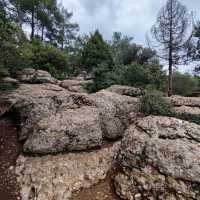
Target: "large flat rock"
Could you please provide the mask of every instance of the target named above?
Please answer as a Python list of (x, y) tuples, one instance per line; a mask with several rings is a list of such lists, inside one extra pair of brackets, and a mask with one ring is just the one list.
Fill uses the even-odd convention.
[(123, 140), (119, 156), (119, 164), (124, 168), (124, 173), (120, 173), (115, 180), (116, 189), (119, 195), (124, 199), (132, 199), (136, 198), (141, 199), (168, 199), (166, 200), (175, 199), (200, 199), (199, 193), (200, 183), (200, 126), (196, 124), (173, 118), (149, 116), (138, 121), (136, 125), (132, 125), (126, 132), (126, 134)]
[(57, 153), (65, 151), (84, 150), (101, 146), (103, 139), (109, 139), (116, 140), (123, 136), (125, 130), (129, 125), (131, 118), (131, 113), (137, 111), (138, 107), (138, 99), (106, 91), (102, 91), (94, 94), (72, 93), (65, 89), (53, 84), (23, 84), (11, 93), (3, 94), (0, 101), (3, 101), (10, 105), (8, 112), (17, 118), (20, 130), (19, 133), (19, 140), (24, 141), (23, 151), (35, 154), (42, 154)]
[(120, 145), (118, 141), (111, 146), (102, 149), (89, 152), (84, 152), (63, 154), (59, 154), (55, 156), (31, 157), (24, 157), (23, 155), (19, 156), (17, 162), (16, 173), (18, 177), (18, 182), (20, 186), (21, 200), (66, 200), (70, 199), (72, 193), (78, 191), (82, 188), (88, 188), (97, 183), (101, 180), (105, 179), (108, 172), (113, 167)]

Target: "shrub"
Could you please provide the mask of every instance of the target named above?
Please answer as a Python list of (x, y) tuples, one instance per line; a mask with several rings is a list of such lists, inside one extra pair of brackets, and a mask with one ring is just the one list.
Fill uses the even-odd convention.
[(91, 35), (83, 49), (80, 62), (81, 62), (82, 68), (89, 72), (92, 72), (93, 69), (98, 67), (98, 65), (102, 63), (106, 63), (110, 66), (114, 65), (111, 52), (109, 45), (106, 41), (105, 42), (102, 36), (99, 32), (100, 31), (95, 31), (95, 33)]
[(23, 59), (23, 62), (26, 63), (27, 67), (32, 67), (32, 68), (44, 70), (50, 72), (55, 78), (62, 79), (64, 78), (64, 75), (70, 71), (68, 63), (68, 58), (67, 53), (49, 44), (45, 44), (40, 41), (36, 40), (31, 41), (33, 42), (28, 42), (23, 44), (21, 48), (22, 55)]
[(164, 86), (165, 80), (165, 72), (163, 71), (161, 66), (156, 64), (150, 64), (142, 65), (135, 63), (131, 65), (122, 65), (110, 66), (107, 64), (103, 63), (99, 65), (93, 71), (94, 80), (94, 84), (91, 86), (90, 84), (90, 88), (92, 88), (92, 92), (99, 91), (97, 90), (103, 89), (115, 84), (120, 85), (134, 86), (135, 87), (144, 88), (144, 89), (148, 86), (150, 86), (155, 89), (162, 90)]
[(5, 77), (9, 75), (8, 71), (4, 66), (0, 64), (0, 79), (3, 77)]
[(173, 76), (173, 92), (175, 95), (179, 95), (186, 96), (190, 95), (194, 92), (199, 91), (199, 82), (198, 78), (195, 77), (187, 73), (183, 74), (179, 72), (175, 72)]
[(151, 115), (155, 115), (170, 116), (174, 116), (175, 111), (171, 103), (164, 99), (162, 93), (158, 91), (154, 90), (148, 90), (145, 95), (141, 98), (141, 109), (140, 109), (144, 114)]

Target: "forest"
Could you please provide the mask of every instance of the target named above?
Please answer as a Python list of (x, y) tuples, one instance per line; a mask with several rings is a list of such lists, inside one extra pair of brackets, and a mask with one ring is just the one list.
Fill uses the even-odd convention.
[[(62, 80), (70, 77), (84, 71), (93, 76), (94, 83), (88, 85), (87, 87), (90, 92), (95, 92), (115, 84), (133, 86), (146, 89), (150, 88), (162, 91), (170, 96), (173, 94), (186, 95), (191, 95), (199, 92), (200, 85), (200, 81), (199, 77), (200, 69), (199, 63), (200, 59), (200, 21), (194, 19), (185, 6), (178, 1), (168, 1), (166, 5), (159, 12), (155, 24), (150, 31), (151, 34), (146, 46), (142, 46), (134, 42), (134, 32), (132, 37), (126, 36), (119, 32), (114, 32), (111, 40), (105, 40), (102, 35), (101, 30), (97, 30), (87, 35), (79, 34), (80, 29), (78, 23), (73, 23), (72, 18), (73, 14), (57, 0), (0, 0), (0, 78), (7, 76), (15, 77), (15, 72), (25, 68), (31, 68), (49, 71), (56, 78)], [(177, 70), (179, 66), (186, 66), (189, 68), (195, 65), (193, 73), (183, 73)]]

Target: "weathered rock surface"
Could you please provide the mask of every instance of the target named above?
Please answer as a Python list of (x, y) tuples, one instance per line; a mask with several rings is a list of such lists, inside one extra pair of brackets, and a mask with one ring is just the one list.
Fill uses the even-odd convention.
[(120, 95), (124, 95), (134, 97), (140, 96), (144, 94), (142, 90), (138, 88), (127, 86), (117, 85), (113, 85), (105, 90), (116, 93)]
[(19, 81), (10, 77), (5, 77), (1, 79), (0, 80), (1, 83), (5, 83), (15, 85), (19, 85)]
[(122, 142), (122, 144), (118, 160), (123, 169), (124, 172), (117, 175), (115, 179), (115, 185), (117, 193), (121, 196), (122, 199), (148, 199), (177, 200), (200, 199), (199, 188), (200, 190), (200, 126), (198, 125), (177, 119), (165, 117), (154, 117), (150, 116), (138, 121), (136, 125), (132, 125), (127, 131)]
[(65, 109), (58, 112), (57, 113), (42, 119), (38, 122), (34, 128), (33, 133), (29, 136), (24, 145), (24, 151), (27, 152), (42, 153), (40, 154), (49, 153), (55, 153), (63, 151), (80, 150), (91, 149), (89, 148), (101, 146), (102, 142), (102, 133), (100, 125), (99, 112), (95, 107), (90, 107), (84, 106), (76, 109)]
[(0, 78), (0, 90), (2, 91), (7, 90), (11, 90), (17, 88), (19, 85), (19, 81), (15, 79), (8, 77), (3, 77), (5, 78)]
[(200, 108), (198, 107), (193, 107), (185, 106), (181, 106), (179, 107), (175, 107), (175, 111), (178, 113), (183, 114), (181, 113), (185, 113), (193, 115), (199, 115), (200, 117)]
[(51, 74), (46, 71), (41, 70), (37, 70), (30, 68), (26, 68), (16, 73), (16, 79), (23, 83), (33, 83), (37, 84), (48, 83), (57, 84), (58, 82), (58, 80), (57, 80), (51, 76)]
[(120, 143), (116, 141), (112, 146), (90, 152), (71, 153), (67, 154), (61, 154), (54, 156), (33, 157), (29, 157), (19, 156), (17, 162), (16, 173), (18, 176), (18, 182), (21, 188), (21, 196), (22, 200), (66, 200), (70, 199), (72, 193), (81, 189), (82, 188), (88, 188), (97, 183), (101, 180), (105, 179), (107, 172), (111, 169), (115, 162), (116, 157), (119, 149)]
[(188, 121), (193, 122), (199, 124), (200, 124), (200, 107), (193, 107), (185, 106), (181, 106), (179, 107), (175, 107), (175, 110), (179, 118), (180, 116), (180, 118), (185, 120)]
[(104, 90), (101, 91), (95, 94), (90, 95), (90, 97), (93, 101), (93, 103), (98, 109), (100, 113), (102, 132), (103, 130), (103, 135), (105, 138), (112, 139), (116, 139), (123, 136), (125, 130), (128, 126), (130, 122), (130, 117), (132, 112), (137, 112), (139, 100), (136, 98), (132, 98), (127, 96), (123, 96)]
[(87, 89), (86, 91), (85, 86), (88, 84), (93, 82), (90, 80), (65, 80), (61, 82), (60, 85), (62, 87), (70, 91), (71, 92), (87, 93)]
[(21, 129), (19, 133), (19, 139), (25, 141), (23, 151), (38, 154), (58, 153), (63, 151), (82, 150), (100, 146), (104, 138), (115, 139), (123, 136), (125, 129), (128, 127), (130, 119), (130, 113), (137, 110), (138, 99), (120, 95), (106, 91), (102, 91), (98, 93), (89, 95), (88, 94), (72, 93), (56, 85), (50, 84), (35, 84), (31, 85), (27, 84), (22, 84), (18, 89), (4, 96), (3, 100), (10, 102), (11, 106), (10, 113), (17, 114), (20, 121), (20, 125)]
[(189, 97), (177, 96), (174, 96), (166, 98), (174, 104), (174, 106), (183, 106), (196, 107), (200, 107), (200, 97)]

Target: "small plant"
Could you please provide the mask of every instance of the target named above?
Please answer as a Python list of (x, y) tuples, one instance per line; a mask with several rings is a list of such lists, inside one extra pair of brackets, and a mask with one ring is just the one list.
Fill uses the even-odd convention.
[(158, 91), (154, 90), (147, 90), (145, 94), (141, 99), (141, 106), (140, 110), (145, 114), (150, 115), (155, 115), (170, 116), (174, 116), (174, 112), (175, 113), (173, 105), (165, 99), (163, 97), (162, 93)]

